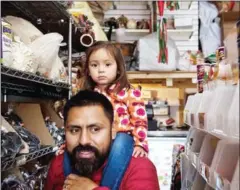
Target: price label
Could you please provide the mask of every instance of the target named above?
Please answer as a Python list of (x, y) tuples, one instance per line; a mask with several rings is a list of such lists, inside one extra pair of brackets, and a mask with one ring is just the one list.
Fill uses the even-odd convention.
[(195, 165), (196, 167), (197, 165), (197, 155), (195, 153), (193, 157), (193, 161)]

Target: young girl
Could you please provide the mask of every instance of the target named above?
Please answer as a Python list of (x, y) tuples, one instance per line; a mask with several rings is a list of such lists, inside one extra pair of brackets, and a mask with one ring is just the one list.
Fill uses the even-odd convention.
[(134, 142), (133, 157), (143, 157), (147, 156), (148, 151), (147, 134), (147, 117), (144, 103), (141, 98), (141, 91), (138, 89), (134, 89), (130, 84), (127, 78), (124, 59), (122, 55), (121, 50), (112, 44), (108, 42), (98, 42), (88, 49), (86, 56), (87, 57), (85, 66), (84, 70), (85, 74), (85, 79), (84, 88), (94, 90), (104, 95), (111, 101), (114, 108), (113, 138), (115, 138), (116, 133), (123, 132), (133, 136)]

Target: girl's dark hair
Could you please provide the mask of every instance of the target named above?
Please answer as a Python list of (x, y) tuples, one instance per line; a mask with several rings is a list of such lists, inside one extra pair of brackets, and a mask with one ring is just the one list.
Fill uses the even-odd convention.
[(113, 84), (117, 84), (114, 90), (114, 92), (118, 93), (119, 92), (124, 88), (129, 89), (131, 86), (129, 80), (128, 82), (125, 66), (125, 62), (122, 54), (120, 49), (110, 42), (99, 41), (97, 42), (87, 50), (86, 55), (86, 63), (84, 66), (84, 72), (85, 76), (83, 88), (86, 89), (94, 90), (96, 84), (92, 79), (89, 74), (89, 60), (92, 53), (102, 48), (106, 49), (113, 57), (115, 60), (117, 64), (117, 76), (115, 80), (110, 84), (107, 86), (106, 91), (108, 93), (109, 93), (109, 89)]
[(81, 90), (74, 96), (70, 98), (71, 99), (67, 101), (64, 107), (63, 115), (64, 119), (64, 121), (65, 125), (68, 117), (68, 114), (71, 108), (75, 107), (79, 107), (92, 106), (98, 105), (102, 107), (106, 116), (111, 124), (113, 123), (114, 114), (113, 109), (113, 107), (110, 101), (103, 95), (97, 92), (88, 90)]

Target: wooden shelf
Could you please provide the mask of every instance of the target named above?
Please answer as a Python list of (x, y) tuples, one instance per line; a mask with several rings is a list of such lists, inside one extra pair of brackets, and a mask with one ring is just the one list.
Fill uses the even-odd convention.
[(238, 20), (239, 18), (240, 20), (239, 12), (233, 11), (229, 11), (231, 12), (225, 12), (221, 14), (222, 19), (223, 17), (224, 22), (233, 22)]
[(161, 71), (129, 71), (127, 72), (128, 78), (129, 80), (150, 79), (185, 79), (193, 79), (197, 77), (196, 72), (192, 72), (176, 71), (169, 72), (168, 70), (167, 72)]
[(172, 87), (178, 87), (182, 86), (195, 87), (196, 85), (197, 80), (197, 76), (196, 72), (187, 72), (177, 71), (169, 72), (151, 71), (128, 71), (127, 74), (128, 78), (131, 83), (157, 83), (161, 84), (165, 86)]
[[(150, 33), (150, 29), (125, 29), (125, 32), (128, 33)], [(102, 27), (105, 32), (109, 30), (109, 27)], [(113, 29), (112, 32), (115, 33), (116, 31), (116, 29)]]

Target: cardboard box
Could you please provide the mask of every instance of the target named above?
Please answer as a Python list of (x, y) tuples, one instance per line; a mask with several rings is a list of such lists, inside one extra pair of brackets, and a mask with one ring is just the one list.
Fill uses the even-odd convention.
[(42, 145), (50, 145), (54, 146), (55, 145), (54, 141), (47, 128), (45, 124), (41, 110), (41, 108), (39, 104), (31, 104), (23, 103), (15, 106), (14, 110), (17, 115), (22, 119), (24, 123), (24, 127), (37, 136), (41, 142)]
[(48, 115), (51, 119), (51, 121), (55, 122), (57, 127), (61, 128), (62, 127), (64, 126), (64, 122), (63, 119), (61, 119), (55, 111), (52, 106), (52, 102), (50, 101), (48, 102), (43, 102), (39, 105), (41, 105), (41, 110), (44, 118), (46, 118)]

